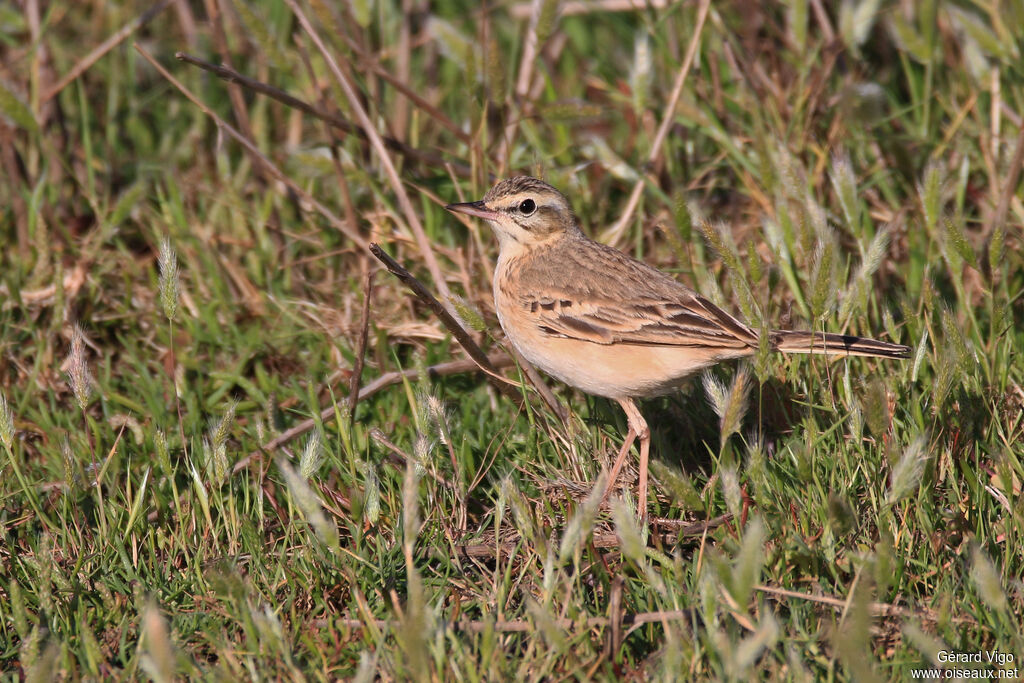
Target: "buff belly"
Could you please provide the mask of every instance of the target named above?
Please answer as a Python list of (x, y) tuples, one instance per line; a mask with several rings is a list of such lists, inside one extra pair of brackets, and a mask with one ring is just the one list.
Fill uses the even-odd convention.
[(554, 378), (590, 394), (614, 399), (649, 397), (668, 393), (697, 371), (723, 360), (749, 355), (749, 350), (625, 344), (602, 344), (545, 334), (539, 330), (521, 329), (507, 326), (499, 308), (499, 319), (506, 334), (517, 350), (532, 364)]

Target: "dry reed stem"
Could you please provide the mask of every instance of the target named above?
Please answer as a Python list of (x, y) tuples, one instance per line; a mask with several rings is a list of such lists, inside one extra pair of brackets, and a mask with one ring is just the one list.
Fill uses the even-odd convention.
[(385, 252), (376, 244), (370, 244), (370, 252), (384, 264), (387, 269), (412, 291), (414, 295), (432, 311), (452, 334), (457, 342), (488, 376), (489, 380), (496, 389), (521, 408), (522, 396), (515, 388), (518, 384), (499, 375), (496, 368), (491, 365), (488, 358), (458, 321), (412, 274)]
[(40, 104), (47, 102), (57, 95), (66, 87), (80, 76), (96, 62), (133, 33), (146, 24), (163, 11), (173, 0), (162, 0), (145, 12), (126, 24), (120, 29), (78, 61), (67, 74), (40, 96)]
[[(308, 432), (316, 426), (317, 420), (310, 418), (298, 423), (261, 446), (259, 450), (252, 452), (233, 466), (232, 472), (235, 473), (247, 467), (265, 453), (271, 452), (294, 439)], [(404, 379), (414, 381), (420, 378), (419, 371), (414, 368), (400, 371), (389, 371), (359, 389), (359, 400), (365, 400), (386, 388), (399, 383)], [(469, 359), (461, 359), (456, 361), (450, 361), (427, 367), (426, 372), (431, 377), (440, 377), (480, 370), (476, 361)], [(513, 359), (503, 351), (490, 354), (487, 358), (492, 367), (499, 369), (513, 365)], [(319, 421), (326, 422), (335, 418), (336, 411), (333, 405), (321, 410)]]
[[(693, 63), (710, 6), (710, 0), (701, 0), (696, 24), (687, 53), (677, 75), (667, 106), (648, 155), (647, 163), (652, 164), (657, 160), (674, 117), (675, 110), (687, 77)], [(627, 203), (626, 209), (618, 221), (602, 235), (602, 241), (614, 246), (622, 237), (637, 208), (646, 178), (641, 174), (635, 185)]]
[(216, 124), (239, 142), (250, 155), (254, 156), (257, 163), (265, 164), (269, 171), (299, 197), (310, 204), (336, 228), (361, 248), (368, 248), (369, 242), (325, 206), (300, 187), (285, 174), (250, 141), (237, 130), (225, 121), (171, 74), (143, 48), (137, 43), (133, 43), (133, 47), (166, 79), (202, 111), (213, 119)]
[(285, 0), (306, 33), (320, 52), (322, 57), (344, 93), (349, 105), (376, 152), (409, 226), (413, 233), (426, 266), (431, 275), (440, 294), (449, 307), (452, 295), (423, 227), (383, 142), (365, 110), (357, 93), (298, 4), (295, 0)]
[[(366, 133), (358, 126), (344, 118), (311, 104), (269, 84), (247, 77), (233, 69), (222, 65), (216, 65), (180, 51), (175, 54), (175, 58), (209, 72), (226, 81), (238, 84), (252, 91), (266, 96), (321, 120), (335, 128), (357, 136), (364, 140), (368, 140)], [(436, 154), (413, 147), (392, 137), (382, 136), (381, 139), (386, 147), (408, 159), (431, 167), (450, 166), (455, 173), (462, 177), (468, 177), (473, 173), (468, 165), (462, 162), (447, 160)]]

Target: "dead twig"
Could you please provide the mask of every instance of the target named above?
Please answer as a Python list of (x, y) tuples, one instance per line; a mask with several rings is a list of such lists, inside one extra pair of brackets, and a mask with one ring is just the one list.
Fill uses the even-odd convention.
[(128, 23), (78, 61), (66, 75), (40, 96), (40, 104), (47, 102), (59, 93), (106, 54), (133, 33), (160, 14), (173, 0), (162, 0)]
[[(235, 464), (232, 469), (232, 473), (237, 473), (262, 457), (263, 453), (269, 453), (314, 428), (317, 423), (316, 419), (310, 418), (295, 425), (261, 446), (259, 450), (250, 453)], [(415, 369), (401, 371), (394, 371), (386, 373), (359, 389), (359, 400), (365, 400), (386, 388), (399, 383), (405, 378), (414, 381), (419, 378), (419, 371)], [(479, 370), (478, 364), (472, 359), (461, 359), (427, 367), (426, 372), (431, 377), (439, 377)], [(499, 369), (510, 365), (514, 362), (509, 355), (503, 352), (497, 352), (487, 356), (491, 366)], [(319, 421), (326, 422), (334, 419), (336, 412), (334, 405), (321, 410)]]
[[(665, 108), (662, 120), (648, 155), (647, 164), (653, 164), (658, 158), (670, 127), (674, 119), (675, 110), (687, 77), (693, 63), (710, 6), (710, 0), (701, 0), (695, 25), (688, 50), (678, 73), (668, 102)], [(625, 210), (619, 220), (602, 235), (602, 241), (613, 246), (624, 233), (638, 205), (646, 179), (642, 174), (637, 181), (630, 196)]]
[(458, 343), (488, 376), (489, 380), (496, 389), (520, 407), (523, 400), (522, 395), (514, 388), (519, 384), (502, 377), (490, 363), (488, 358), (468, 333), (447, 309), (412, 274), (385, 252), (374, 242), (369, 248), (372, 254), (385, 265), (387, 269), (409, 288), (412, 293), (433, 312), (450, 332)]
[[(235, 83), (252, 91), (269, 97), (287, 106), (312, 116), (346, 133), (355, 135), (364, 140), (368, 140), (366, 133), (356, 125), (342, 117), (298, 98), (280, 89), (263, 82), (245, 76), (233, 69), (223, 65), (216, 65), (180, 51), (175, 54), (176, 59), (207, 71), (228, 82)], [(451, 161), (431, 152), (421, 150), (389, 136), (381, 136), (382, 143), (392, 151), (426, 166), (434, 168), (451, 165), (453, 171), (462, 177), (469, 177), (472, 172), (468, 165), (459, 161)]]
[(329, 209), (293, 181), (285, 174), (249, 140), (212, 110), (193, 93), (181, 83), (144, 49), (134, 42), (133, 47), (169, 82), (213, 120), (223, 130), (240, 143), (247, 152), (255, 158), (256, 163), (262, 164), (274, 177), (282, 182), (294, 193), (312, 206), (337, 229), (362, 248), (368, 248), (369, 242), (346, 222), (342, 220)]

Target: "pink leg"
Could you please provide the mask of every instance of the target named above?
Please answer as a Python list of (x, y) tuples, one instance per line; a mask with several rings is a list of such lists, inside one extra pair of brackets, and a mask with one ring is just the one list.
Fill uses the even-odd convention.
[(650, 439), (649, 427), (631, 398), (617, 399), (627, 416), (629, 428), (626, 438), (611, 471), (604, 496), (606, 500), (620, 471), (626, 457), (635, 439), (640, 438), (640, 453), (638, 495), (638, 515), (642, 524), (646, 524), (647, 512), (648, 474)]
[(614, 486), (625, 460), (636, 437), (636, 433), (630, 424), (628, 432), (611, 470), (606, 485), (605, 491), (603, 495), (602, 502), (606, 501)]

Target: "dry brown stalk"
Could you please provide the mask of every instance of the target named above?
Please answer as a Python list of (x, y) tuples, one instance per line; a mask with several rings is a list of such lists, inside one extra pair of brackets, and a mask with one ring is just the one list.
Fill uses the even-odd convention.
[[(647, 158), (647, 163), (652, 164), (658, 159), (669, 129), (674, 119), (676, 107), (680, 98), (684, 84), (693, 63), (710, 6), (710, 0), (701, 0), (696, 23), (686, 55), (678, 73), (661, 121)], [(638, 205), (646, 180), (642, 175), (637, 181), (630, 196), (625, 210), (619, 220), (601, 236), (603, 242), (614, 245), (624, 233)]]
[[(175, 57), (179, 60), (205, 70), (228, 82), (235, 83), (252, 91), (266, 96), (321, 120), (335, 128), (367, 140), (367, 135), (361, 128), (346, 119), (307, 102), (267, 83), (247, 77), (233, 69), (222, 65), (216, 65), (183, 52), (176, 52)], [(461, 177), (469, 177), (472, 172), (469, 166), (462, 162), (448, 160), (436, 154), (413, 147), (392, 137), (381, 136), (381, 140), (387, 148), (411, 160), (432, 168), (442, 167), (450, 165), (454, 172)]]
[[(313, 429), (318, 420), (310, 418), (295, 425), (261, 446), (259, 450), (252, 452), (233, 466), (232, 472), (236, 473), (262, 457), (263, 453), (270, 453), (283, 445)], [(419, 371), (414, 369), (399, 371), (392, 371), (384, 374), (367, 384), (359, 390), (359, 400), (365, 400), (386, 388), (399, 383), (405, 378), (414, 381), (419, 378)], [(479, 369), (477, 362), (468, 358), (430, 366), (425, 370), (430, 377), (440, 377), (474, 371)], [(499, 369), (510, 365), (514, 362), (509, 355), (503, 352), (496, 352), (487, 357), (491, 366)], [(318, 419), (324, 422), (334, 419), (336, 412), (334, 405), (323, 408)]]
[(357, 121), (367, 136), (377, 155), (405, 217), (406, 222), (412, 231), (427, 269), (430, 273), (441, 296), (450, 305), (452, 296), (428, 238), (394, 165), (380, 136), (369, 117), (357, 92), (351, 84), (303, 11), (295, 0), (285, 0), (302, 27), (317, 48), (332, 74), (344, 93), (350, 108), (355, 113)]
[(102, 57), (132, 34), (159, 14), (170, 4), (173, 0), (161, 0), (145, 12), (126, 24), (119, 30), (79, 60), (69, 72), (40, 97), (40, 104), (47, 102), (58, 94)]
[(311, 205), (337, 229), (362, 248), (368, 248), (369, 242), (338, 216), (294, 182), (285, 174), (248, 139), (223, 119), (165, 69), (162, 65), (137, 43), (133, 43), (133, 47), (169, 82), (213, 120), (220, 128), (236, 139), (251, 156), (255, 157), (255, 162), (263, 165), (279, 180), (298, 196)]
[(382, 250), (377, 244), (370, 244), (370, 252), (384, 264), (387, 269), (409, 288), (412, 293), (433, 312), (451, 333), (459, 344), (487, 375), (489, 380), (496, 389), (520, 407), (523, 399), (521, 393), (514, 388), (519, 385), (499, 375), (496, 368), (491, 365), (487, 356), (451, 313), (405, 268)]

